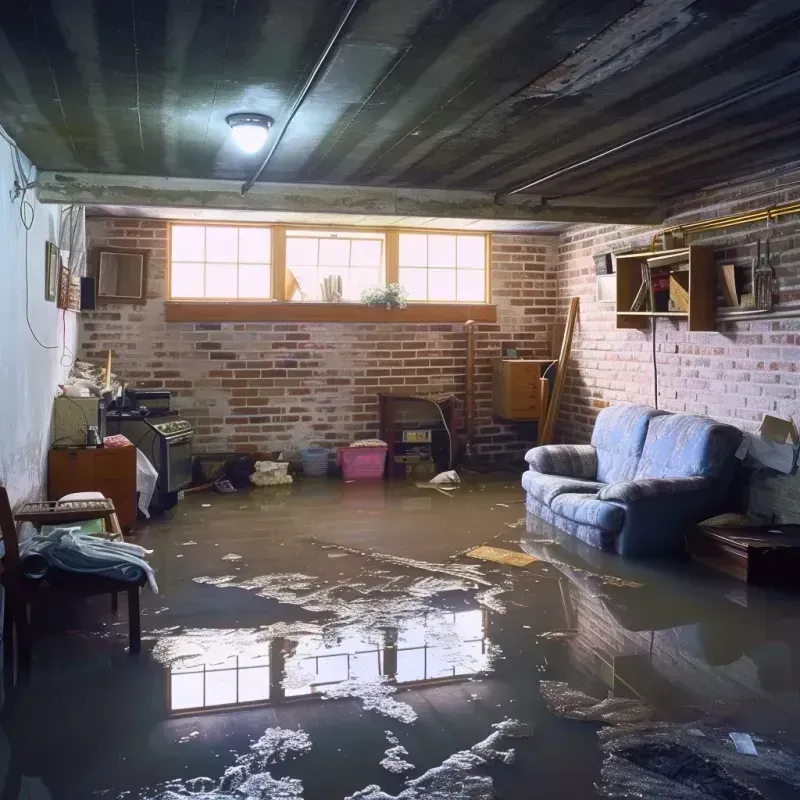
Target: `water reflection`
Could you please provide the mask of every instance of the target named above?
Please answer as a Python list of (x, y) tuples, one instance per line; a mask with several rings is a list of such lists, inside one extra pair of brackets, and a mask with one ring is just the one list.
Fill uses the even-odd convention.
[(247, 705), (265, 705), (288, 700), (317, 697), (341, 683), (385, 681), (395, 686), (420, 686), (443, 681), (464, 679), (490, 668), (492, 646), (487, 635), (490, 614), (485, 608), (466, 608), (459, 610), (433, 609), (428, 613), (405, 620), (400, 627), (387, 627), (372, 635), (350, 628), (337, 632), (335, 636), (311, 635), (295, 639), (277, 637), (268, 642), (246, 648), (247, 654), (221, 656), (217, 651), (212, 659), (195, 658), (166, 667), (168, 712), (180, 713), (222, 709)]

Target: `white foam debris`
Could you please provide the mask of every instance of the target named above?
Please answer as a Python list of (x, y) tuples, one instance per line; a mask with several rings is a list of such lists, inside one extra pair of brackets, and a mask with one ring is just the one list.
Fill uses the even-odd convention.
[(221, 558), (222, 561), (226, 561), (233, 562), (242, 560), (242, 556), (238, 554), (233, 553), (229, 553)]
[(250, 746), (250, 751), (238, 757), (235, 764), (227, 769), (219, 780), (202, 776), (183, 781), (173, 780), (163, 785), (152, 794), (146, 794), (150, 800), (178, 800), (189, 797), (201, 800), (298, 800), (303, 796), (302, 781), (286, 777), (276, 780), (267, 770), (268, 766), (285, 760), (289, 754), (305, 754), (311, 749), (311, 741), (304, 731), (279, 728), (272, 728)]
[(498, 746), (504, 738), (523, 738), (532, 735), (531, 727), (514, 719), (507, 719), (492, 726), (495, 732), (468, 750), (460, 751), (447, 758), (441, 765), (432, 768), (417, 778), (406, 780), (404, 790), (398, 795), (389, 795), (374, 784), (350, 796), (345, 800), (490, 800), (495, 797), (493, 782), (489, 776), (473, 774), (475, 769), (497, 759), (509, 765), (514, 759), (514, 750), (499, 750)]
[(563, 630), (556, 630), (537, 634), (537, 638), (549, 640), (556, 640), (573, 638), (577, 635), (578, 631), (577, 629), (567, 629)]
[(651, 719), (654, 710), (636, 699), (611, 697), (601, 700), (574, 689), (565, 682), (559, 681), (540, 681), (540, 690), (551, 712), (571, 719), (605, 722), (611, 724), (627, 724), (640, 723)]
[(381, 767), (394, 774), (400, 774), (406, 771), (414, 769), (414, 765), (404, 759), (404, 757), (409, 755), (407, 749), (399, 744), (389, 748), (385, 752), (385, 757), (380, 762)]
[(447, 575), (456, 578), (467, 580), (482, 585), (491, 586), (491, 582), (484, 577), (480, 565), (448, 564), (429, 562), (381, 553), (363, 551), (341, 545), (322, 545), (327, 549), (335, 549), (364, 557), (411, 568)]
[(480, 591), (475, 596), (476, 601), (488, 609), (497, 613), (506, 613), (506, 607), (504, 603), (498, 599), (499, 595), (503, 594), (508, 590), (503, 586), (499, 586)]
[(197, 542), (192, 540), (191, 540), (179, 543), (179, 546), (185, 546), (183, 547), (189, 546), (193, 546), (197, 545)]
[(417, 718), (417, 714), (409, 704), (395, 700), (392, 696), (397, 690), (396, 686), (388, 682), (386, 676), (379, 676), (375, 678), (364, 679), (354, 678), (320, 688), (321, 694), (328, 699), (356, 698), (362, 701), (365, 710), (371, 710), (404, 723), (413, 723)]
[(312, 746), (309, 736), (305, 731), (280, 728), (270, 728), (258, 740), (251, 745), (249, 753), (239, 758), (238, 762), (250, 765), (257, 763), (263, 767), (284, 760), (290, 752), (301, 754), (309, 752)]
[(386, 730), (385, 735), (387, 740), (390, 744), (395, 745), (399, 744), (399, 739), (392, 731)]

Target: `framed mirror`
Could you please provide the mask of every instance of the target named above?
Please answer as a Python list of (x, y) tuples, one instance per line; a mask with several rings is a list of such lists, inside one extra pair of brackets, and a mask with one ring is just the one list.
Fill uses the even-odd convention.
[(142, 304), (146, 302), (147, 294), (147, 272), (148, 250), (106, 247), (101, 247), (94, 252), (94, 269), (97, 282), (97, 303), (119, 303)]

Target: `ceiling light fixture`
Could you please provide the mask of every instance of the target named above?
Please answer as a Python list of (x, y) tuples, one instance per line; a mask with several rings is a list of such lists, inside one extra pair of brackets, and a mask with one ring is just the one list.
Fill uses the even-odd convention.
[(262, 148), (268, 137), (269, 130), (273, 124), (273, 119), (263, 114), (251, 113), (237, 113), (227, 116), (226, 121), (231, 128), (233, 138), (240, 149), (249, 154), (254, 154)]

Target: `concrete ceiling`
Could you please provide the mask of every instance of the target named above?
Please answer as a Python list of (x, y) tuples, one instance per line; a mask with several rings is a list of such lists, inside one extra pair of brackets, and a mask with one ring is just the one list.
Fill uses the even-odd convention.
[[(261, 181), (506, 192), (547, 175), (530, 193), (547, 198), (589, 196), (661, 200), (797, 158), (800, 129), (800, 7), (783, 0), (360, 0), (262, 176)], [(41, 170), (244, 181), (251, 175), (260, 157), (245, 157), (233, 146), (224, 117), (232, 112), (257, 111), (275, 117), (273, 136), (281, 130), (294, 99), (349, 3), (342, 0), (26, 0), (0, 4), (0, 122)], [(676, 121), (673, 128), (579, 167), (574, 164)]]

